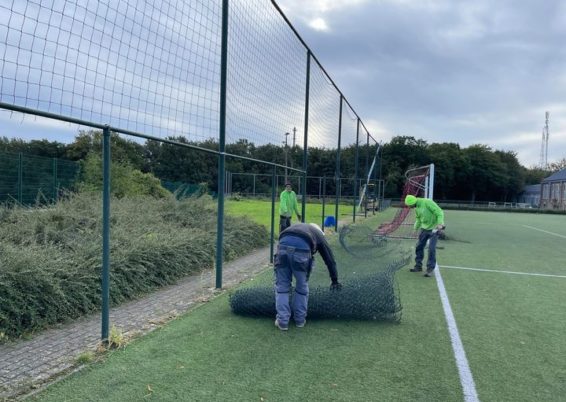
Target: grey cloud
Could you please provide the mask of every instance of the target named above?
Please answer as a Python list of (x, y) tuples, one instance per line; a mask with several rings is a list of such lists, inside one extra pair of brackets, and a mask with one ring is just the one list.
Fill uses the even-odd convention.
[[(540, 130), (544, 121), (544, 109), (557, 113), (564, 112), (566, 84), (564, 77), (566, 64), (566, 6), (560, 1), (398, 2), (380, 1), (322, 15), (330, 28), (329, 32), (314, 31), (290, 15), (307, 42), (363, 118), (377, 120), (393, 134), (415, 135), (431, 142), (453, 141), (465, 146), (475, 143), (495, 144), (494, 148), (513, 149), (515, 135), (532, 130), (532, 143), (516, 147), (524, 164), (529, 165), (537, 162), (540, 148)], [(565, 155), (556, 145), (566, 136), (566, 126), (563, 119), (557, 119), (551, 131), (549, 158), (559, 159)]]

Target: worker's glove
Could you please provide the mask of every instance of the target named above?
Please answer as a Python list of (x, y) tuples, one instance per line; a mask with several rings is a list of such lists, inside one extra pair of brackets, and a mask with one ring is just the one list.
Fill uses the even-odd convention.
[(435, 229), (432, 230), (432, 233), (435, 234), (441, 233), (445, 227), (445, 225), (440, 224), (436, 226)]
[(299, 221), (302, 221), (302, 216), (299, 214), (297, 214), (297, 217)]
[(333, 281), (330, 287), (330, 290), (333, 291), (340, 291), (342, 288), (342, 284), (341, 284), (337, 281)]

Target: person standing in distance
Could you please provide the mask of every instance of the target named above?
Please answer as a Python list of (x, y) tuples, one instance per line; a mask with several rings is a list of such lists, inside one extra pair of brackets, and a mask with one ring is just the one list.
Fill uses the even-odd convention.
[(409, 270), (412, 272), (421, 272), (423, 269), (424, 249), (427, 243), (429, 243), (425, 277), (430, 277), (436, 266), (436, 246), (438, 238), (438, 232), (445, 228), (444, 221), (444, 214), (442, 209), (431, 199), (414, 197), (414, 195), (407, 195), (405, 199), (405, 204), (411, 208), (415, 208), (416, 218), (414, 226), (415, 231), (420, 230), (415, 251), (415, 267)]
[[(309, 289), (308, 282), (313, 266), (315, 253), (319, 252), (329, 272), (331, 280), (330, 290), (340, 290), (342, 286), (338, 281), (336, 263), (331, 249), (321, 228), (315, 224), (298, 223), (284, 230), (280, 235), (274, 262), (276, 315), (275, 326), (284, 331), (288, 330), (291, 313), (297, 327), (301, 328), (305, 326), (308, 306)], [(295, 289), (292, 306), (290, 300), (291, 282), (295, 277)]]
[(280, 233), (282, 232), (291, 225), (291, 220), (293, 213), (296, 213), (298, 219), (300, 222), (302, 218), (299, 212), (296, 194), (292, 189), (291, 182), (287, 181), (285, 185), (285, 190), (281, 192), (280, 197), (280, 206), (279, 210), (280, 216)]

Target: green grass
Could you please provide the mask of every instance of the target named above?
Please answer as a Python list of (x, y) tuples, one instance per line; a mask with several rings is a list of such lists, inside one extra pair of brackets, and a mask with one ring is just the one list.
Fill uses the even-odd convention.
[[(566, 369), (562, 359), (566, 353), (564, 307), (566, 303), (566, 278), (559, 278), (444, 269), (442, 273), (481, 400), (501, 401), (562, 400), (566, 392)], [(448, 242), (445, 249), (440, 251), (440, 265), (447, 265), (529, 273), (550, 274), (566, 276), (566, 265), (564, 261), (564, 238), (531, 229), (525, 225), (566, 236), (566, 217), (530, 214), (492, 213), (472, 213), (449, 211), (447, 217), (450, 233), (471, 243)]]
[[(131, 344), (48, 389), (37, 399), (49, 401), (91, 400), (122, 401), (138, 400), (259, 401), (371, 401), (375, 400), (416, 401), (463, 401), (463, 395), (435, 280), (404, 269), (397, 274), (403, 306), (403, 316), (400, 324), (322, 320), (309, 322), (304, 329), (292, 328), (285, 334), (275, 328), (271, 319), (253, 319), (231, 315), (225, 294)], [(566, 369), (562, 359), (566, 353), (564, 307), (566, 303), (566, 278), (519, 275), (441, 268), (442, 275), (481, 401), (561, 401), (566, 393)], [(502, 213), (446, 211), (448, 234), (453, 240), (439, 242), (438, 258), (441, 265), (479, 268), (504, 271), (566, 275), (563, 253), (564, 239), (523, 226), (528, 225), (566, 237), (566, 217)]]
[[(186, 317), (111, 355), (105, 363), (95, 364), (72, 378), (48, 390), (41, 399), (54, 401), (77, 400), (133, 401), (140, 400), (147, 394), (148, 384), (153, 391), (152, 398), (159, 400), (251, 401), (256, 400), (278, 401), (335, 400), (343, 401), (362, 400), (398, 400), (419, 399), (424, 394), (432, 400), (457, 400), (459, 393), (458, 380), (452, 364), (442, 317), (438, 314), (430, 320), (426, 317), (424, 308), (416, 306), (407, 315), (405, 325), (388, 325), (376, 323), (312, 321), (302, 330), (292, 329), (285, 335), (276, 330), (271, 319), (250, 319), (232, 315), (227, 308), (227, 296), (222, 296), (213, 302), (194, 311)], [(439, 383), (431, 382), (427, 375), (415, 375), (415, 367), (421, 373), (431, 370), (443, 380)], [(435, 343), (418, 342), (424, 331), (438, 339)], [(413, 281), (414, 293), (425, 291), (423, 283)], [(408, 349), (401, 345), (414, 345)]]
[[(237, 216), (247, 216), (254, 221), (264, 226), (269, 230), (271, 223), (271, 201), (244, 199), (237, 201), (228, 198), (226, 205), (226, 213)], [(307, 203), (306, 208), (305, 221), (320, 224), (322, 223), (322, 204), (311, 203)], [(339, 219), (346, 221), (351, 222), (352, 218), (353, 208), (351, 205), (345, 205), (339, 204)], [(335, 216), (335, 203), (327, 203), (325, 206), (325, 216)], [(275, 233), (277, 236), (279, 229), (279, 204), (276, 200), (275, 207)], [(296, 216), (293, 216), (293, 222), (297, 222)], [(299, 212), (302, 206), (299, 203)]]

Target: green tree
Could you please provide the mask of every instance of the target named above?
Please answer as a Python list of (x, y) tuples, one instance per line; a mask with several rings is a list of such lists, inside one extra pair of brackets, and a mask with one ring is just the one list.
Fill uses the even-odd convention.
[[(111, 133), (111, 157), (113, 162), (128, 164), (136, 169), (140, 170), (144, 169), (145, 161), (145, 148), (143, 144), (124, 138), (116, 133)], [(68, 159), (75, 160), (85, 160), (90, 154), (95, 153), (101, 156), (102, 148), (102, 140), (103, 136), (102, 131), (98, 130), (81, 131), (75, 138), (74, 142), (68, 145), (65, 154)]]
[(45, 139), (39, 140), (32, 140), (28, 142), (18, 138), (14, 138), (0, 137), (0, 151), (14, 153), (21, 153), (25, 154), (53, 158), (63, 158), (66, 150), (66, 145), (56, 141), (49, 141)]
[(506, 170), (503, 164), (487, 145), (478, 144), (468, 147), (463, 151), (469, 160), (470, 169), (470, 173), (466, 181), (470, 191), (470, 199), (472, 203), (479, 200), (488, 201), (498, 193), (498, 189), (506, 184)]
[(435, 198), (444, 199), (458, 199), (466, 197), (469, 189), (466, 184), (466, 180), (470, 173), (470, 168), (469, 161), (458, 144), (454, 143), (435, 143), (428, 146), (428, 152), (432, 161), (435, 165)]
[(524, 187), (525, 183), (524, 169), (520, 164), (514, 151), (495, 151), (495, 154), (499, 159), (503, 165), (503, 173), (504, 181), (501, 185), (499, 190), (502, 196), (501, 202), (509, 202), (515, 200)]
[(566, 169), (566, 158), (562, 158), (561, 160), (549, 164), (549, 168), (550, 172), (554, 173), (560, 171), (564, 169)]
[[(161, 186), (159, 179), (149, 173), (144, 173), (132, 167), (132, 165), (121, 163), (111, 163), (111, 193), (118, 198), (145, 195), (149, 195), (158, 198), (164, 198), (172, 195), (171, 193)], [(81, 176), (79, 185), (79, 189), (83, 191), (90, 191), (101, 192), (103, 187), (102, 164), (102, 157), (92, 152), (82, 163)]]
[(529, 169), (524, 168), (524, 172), (525, 184), (527, 185), (540, 184), (544, 178), (548, 177), (551, 173), (551, 172), (537, 167), (533, 167)]

